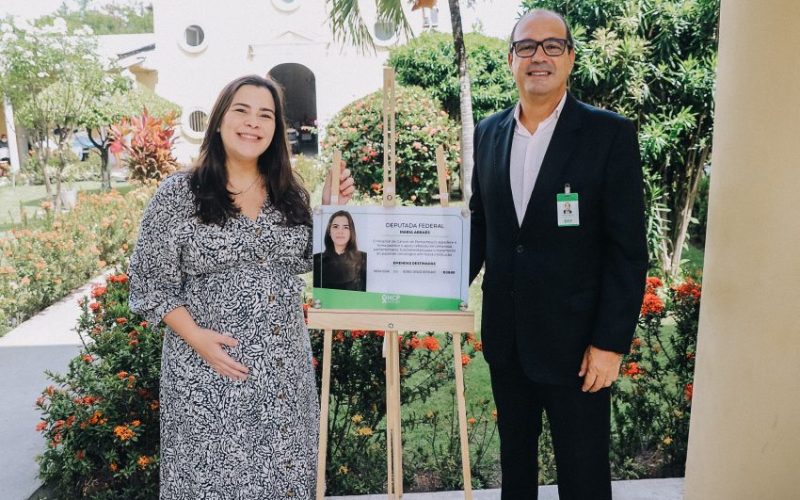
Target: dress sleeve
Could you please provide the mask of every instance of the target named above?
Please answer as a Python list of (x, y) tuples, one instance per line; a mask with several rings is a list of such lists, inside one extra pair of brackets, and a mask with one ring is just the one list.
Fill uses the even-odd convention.
[(296, 258), (291, 263), (291, 272), (294, 274), (303, 274), (313, 270), (313, 233), (309, 227), (308, 236), (305, 248), (302, 254)]
[(189, 193), (182, 175), (173, 175), (161, 184), (144, 213), (137, 242), (130, 261), (129, 271), (130, 287), (129, 305), (132, 311), (142, 315), (152, 325), (158, 324), (168, 312), (186, 304), (183, 275), (181, 268), (181, 249), (178, 243), (178, 232), (186, 221), (186, 204), (189, 200)]

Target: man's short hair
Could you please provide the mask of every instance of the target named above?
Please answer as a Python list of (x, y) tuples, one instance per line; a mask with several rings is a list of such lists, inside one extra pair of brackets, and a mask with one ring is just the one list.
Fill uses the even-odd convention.
[(547, 9), (534, 9), (525, 13), (518, 19), (513, 28), (509, 38), (509, 51), (511, 51), (514, 40), (515, 32), (521, 21), (536, 14), (545, 13), (553, 15), (560, 19), (565, 26), (567, 43), (569, 50), (573, 49), (575, 45), (570, 26), (562, 15), (558, 12)]

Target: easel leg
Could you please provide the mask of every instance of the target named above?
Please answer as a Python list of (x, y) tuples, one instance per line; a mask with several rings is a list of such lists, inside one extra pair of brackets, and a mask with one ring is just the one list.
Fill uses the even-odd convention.
[(393, 422), (395, 427), (394, 430), (393, 456), (394, 467), (395, 493), (398, 498), (402, 498), (403, 492), (403, 474), (401, 428), (401, 405), (400, 394), (399, 343), (400, 339), (395, 331), (393, 334), (393, 348), (392, 352), (393, 364), (393, 377), (394, 387), (392, 393), (394, 401), (394, 414)]
[(464, 495), (466, 500), (472, 500), (471, 476), (466, 411), (461, 345), (461, 333), (454, 333), (452, 337), (453, 343), (454, 359), (455, 377), (460, 439), (462, 466), (462, 472), (464, 484)]
[(385, 356), (386, 402), (386, 437), (387, 459), (387, 492), (389, 500), (395, 500), (394, 465), (393, 442), (394, 444), (394, 413), (392, 410), (392, 403), (393, 399), (392, 394), (394, 384), (393, 379), (394, 377), (391, 332), (386, 331), (384, 335)]
[(385, 331), (386, 353), (386, 414), (387, 436), (387, 492), (389, 500), (399, 500), (403, 495), (402, 453), (399, 379), (399, 351), (397, 331)]
[(330, 381), (332, 338), (332, 330), (326, 329), (324, 332), (324, 337), (321, 396), (320, 423), (316, 488), (316, 500), (323, 500), (325, 493), (326, 458), (327, 448), (329, 407)]

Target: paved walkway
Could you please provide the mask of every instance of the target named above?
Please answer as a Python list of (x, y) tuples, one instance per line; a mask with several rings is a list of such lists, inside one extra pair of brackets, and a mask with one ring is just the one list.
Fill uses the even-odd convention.
[[(80, 350), (81, 341), (74, 329), (80, 315), (77, 300), (88, 294), (91, 287), (90, 283), (0, 338), (0, 451), (0, 496), (4, 500), (28, 500), (42, 484), (38, 479), (38, 466), (34, 458), (45, 448), (45, 441), (34, 429), (40, 418), (40, 413), (33, 403), (48, 383), (44, 370), (65, 373), (69, 361)], [(613, 483), (615, 500), (678, 500), (682, 498), (683, 478), (650, 480), (622, 481)], [(464, 492), (408, 493), (403, 498), (409, 500), (461, 500)], [(474, 491), (474, 500), (494, 500), (500, 498), (499, 490)], [(539, 500), (557, 500), (556, 486), (542, 486), (540, 490)], [(368, 495), (347, 497), (329, 497), (333, 500), (383, 500), (387, 495)], [(100, 283), (103, 279), (99, 277), (92, 282)]]
[[(44, 372), (49, 370), (65, 374), (69, 360), (75, 356), (81, 347), (80, 338), (74, 329), (80, 315), (77, 299), (88, 294), (91, 287), (90, 283), (72, 295), (53, 305), (0, 338), (0, 451), (0, 496), (5, 500), (26, 500), (39, 488), (38, 467), (34, 457), (45, 449), (45, 441), (35, 429), (41, 415), (34, 402), (49, 383)], [(103, 278), (97, 278), (94, 282), (101, 282)]]

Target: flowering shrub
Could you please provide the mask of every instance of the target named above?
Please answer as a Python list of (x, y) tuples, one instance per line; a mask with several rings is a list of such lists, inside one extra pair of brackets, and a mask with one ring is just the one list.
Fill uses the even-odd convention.
[(152, 180), (159, 181), (177, 170), (178, 164), (173, 154), (173, 150), (176, 115), (173, 111), (160, 118), (149, 114), (146, 110), (141, 116), (130, 118), (123, 118), (119, 124), (111, 127), (111, 132), (115, 138), (109, 149), (114, 155), (119, 155), (123, 152), (127, 154), (126, 162), (130, 172), (131, 179), (139, 181)]
[(142, 318), (132, 314), (127, 306), (128, 292), (127, 275), (119, 274), (108, 277), (106, 285), (96, 286), (81, 304), (83, 312), (77, 328), (83, 339), (91, 339), (78, 356), (71, 361), (66, 375), (49, 374), (54, 384), (45, 389), (36, 403), (44, 415), (36, 430), (44, 434), (48, 442), (47, 448), (39, 458), (40, 474), (59, 498), (132, 499), (149, 499), (158, 497), (159, 425), (158, 387), (162, 331), (151, 327)]
[[(443, 146), (448, 167), (449, 182), (459, 185), (455, 179), (456, 173), (449, 170), (460, 163), (458, 127), (426, 92), (416, 87), (396, 87), (396, 111), (397, 153), (395, 186), (397, 196), (404, 202), (419, 205), (430, 205), (439, 192), (435, 153), (437, 145)], [(352, 172), (356, 187), (361, 192), (377, 195), (382, 194), (383, 172), (383, 93), (379, 91), (348, 105), (333, 118), (327, 128), (327, 135), (321, 144), (325, 156), (330, 158), (334, 149), (340, 150), (343, 158)]]
[(12, 230), (5, 236), (0, 238), (0, 334), (58, 300), (108, 267), (123, 265), (132, 248), (137, 234), (140, 215), (151, 194), (151, 189), (143, 188), (123, 196), (117, 191), (88, 195), (81, 193), (76, 207), (70, 212), (56, 217), (49, 202), (43, 204), (46, 216), (39, 224)]
[(667, 288), (659, 278), (648, 277), (637, 332), (632, 342), (631, 351), (621, 366), (622, 382), (613, 386), (613, 435), (612, 453), (618, 476), (636, 477), (640, 475), (683, 475), (685, 464), (691, 406), (701, 285), (690, 277)]

